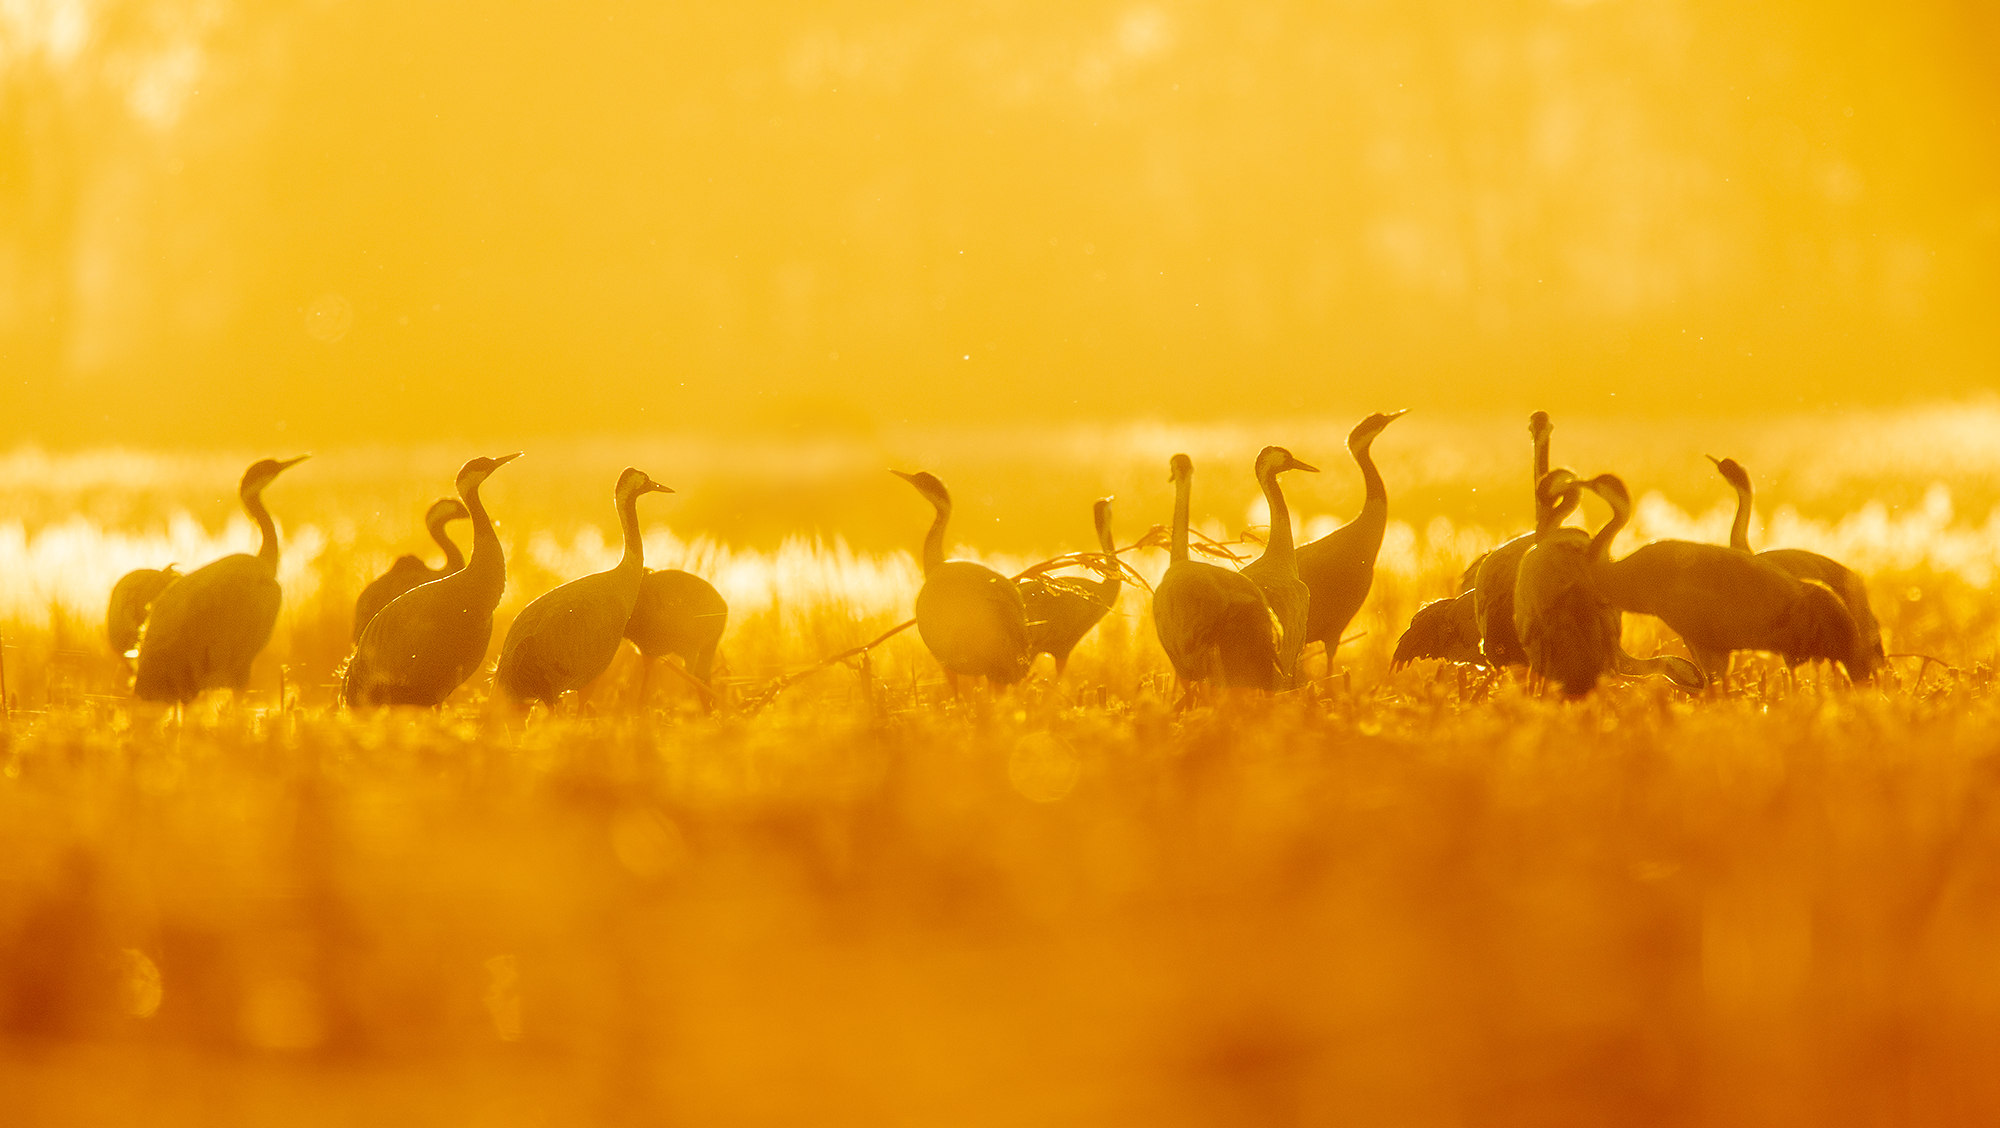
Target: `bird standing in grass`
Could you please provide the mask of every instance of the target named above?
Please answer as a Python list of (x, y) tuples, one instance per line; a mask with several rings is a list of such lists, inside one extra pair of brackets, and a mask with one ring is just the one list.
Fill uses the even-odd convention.
[(135, 569), (118, 580), (110, 593), (106, 617), (106, 636), (113, 652), (128, 663), (135, 654), (142, 628), (152, 605), (161, 593), (182, 575), (170, 564), (162, 569)]
[(1276, 689), (1279, 681), (1277, 625), (1260, 588), (1242, 573), (1189, 558), (1189, 528), (1193, 466), (1187, 454), (1175, 454), (1170, 461), (1170, 478), (1176, 489), (1169, 568), (1154, 591), (1153, 612), (1157, 635), (1179, 679), (1192, 691), (1195, 684), (1213, 682), (1229, 688)]
[(1391, 668), (1399, 669), (1416, 660), (1437, 659), (1464, 665), (1485, 665), (1476, 619), (1473, 593), (1468, 592), (1431, 601), (1418, 608), (1398, 642), (1393, 654)]
[(1364, 499), (1360, 512), (1351, 522), (1297, 549), (1297, 570), (1310, 592), (1309, 612), (1301, 642), (1322, 641), (1329, 667), (1347, 627), (1363, 605), (1372, 584), (1374, 569), (1386, 527), (1388, 501), (1385, 485), (1372, 459), (1372, 444), (1386, 426), (1406, 413), (1407, 409), (1369, 415), (1352, 428), (1346, 444), (1361, 473), (1364, 485)]
[[(1116, 603), (1122, 587), (1122, 575), (1114, 569), (1108, 576), (1092, 581), (1069, 577), (1031, 576), (1018, 582), (1027, 618), (1030, 659), (1045, 652), (1054, 656), (1056, 678), (1061, 679), (1071, 652)], [(1101, 552), (1115, 565), (1116, 549), (1111, 527), (1113, 498), (1106, 497), (1093, 503), (1093, 522)]]
[[(728, 605), (709, 581), (682, 570), (647, 570), (640, 583), (638, 596), (623, 634), (634, 643), (645, 661), (638, 697), (643, 703), (656, 660), (671, 656), (680, 658), (687, 672), (706, 686), (711, 682), (716, 649), (727, 624)], [(704, 706), (712, 708), (714, 699), (704, 696)]]
[(406, 554), (398, 557), (387, 571), (364, 587), (356, 601), (353, 628), (353, 641), (358, 644), (366, 625), (381, 609), (398, 596), (417, 586), (456, 572), (464, 566), (464, 556), (444, 530), (449, 521), (468, 518), (469, 514), (464, 504), (457, 498), (441, 498), (431, 505), (425, 515), (424, 524), (433, 541), (443, 550), (445, 560), (441, 569), (431, 569), (415, 554)]
[(1256, 584), (1280, 627), (1278, 661), (1281, 686), (1289, 688), (1296, 684), (1298, 655), (1307, 639), (1312, 591), (1301, 576), (1289, 511), (1276, 475), (1291, 469), (1317, 473), (1318, 469), (1297, 459), (1285, 448), (1269, 445), (1260, 452), (1252, 467), (1267, 502), (1271, 528), (1265, 552), (1244, 568), (1242, 574)]
[[(1606, 554), (1592, 564), (1597, 585), (1612, 605), (1626, 611), (1657, 616), (1681, 637), (1711, 684), (1726, 674), (1731, 651), (1764, 650), (1780, 654), (1789, 665), (1823, 658), (1848, 662), (1860, 648), (1860, 634), (1846, 606), (1827, 587), (1799, 580), (1768, 560), (1725, 546), (1677, 540), (1651, 542), (1614, 561)], [(1613, 520), (1599, 536), (1606, 546), (1630, 518), (1630, 496), (1621, 480), (1605, 474), (1592, 482), (1594, 490), (1613, 507)]]
[(566, 583), (530, 602), (513, 621), (505, 637), (495, 673), (496, 684), (513, 701), (524, 704), (540, 700), (552, 710), (562, 694), (580, 688), (603, 673), (617, 653), (638, 600), (644, 572), (642, 539), (636, 506), (639, 497), (651, 492), (674, 492), (635, 468), (624, 469), (614, 487), (614, 499), (623, 534), (623, 556), (614, 568)]
[(261, 541), (257, 554), (231, 554), (195, 570), (163, 589), (152, 604), (138, 648), (134, 685), (135, 696), (148, 701), (180, 703), (192, 700), (203, 691), (222, 687), (240, 691), (249, 683), (251, 664), (271, 638), (282, 602), (282, 592), (276, 578), (280, 548), (275, 525), (261, 498), (264, 490), (280, 473), (310, 456), (282, 461), (263, 459), (248, 467), (239, 484), (239, 500), (260, 531)]
[[(1830, 557), (1803, 549), (1774, 549), (1755, 554), (1759, 559), (1775, 565), (1801, 581), (1816, 581), (1826, 585), (1845, 604), (1859, 631), (1860, 649), (1843, 664), (1853, 679), (1859, 681), (1870, 679), (1887, 661), (1879, 624), (1873, 613), (1862, 576)], [(1712, 459), (1722, 477), (1733, 487), (1739, 501), (1731, 529), (1730, 547), (1750, 553), (1748, 530), (1753, 508), (1753, 491), (1747, 471), (1732, 459)]]
[(506, 576), (503, 548), (478, 491), (493, 471), (520, 456), (517, 452), (496, 458), (474, 458), (465, 463), (456, 477), (456, 488), (473, 523), (472, 556), (462, 569), (404, 592), (370, 618), (344, 675), (341, 698), (350, 708), (400, 705), (436, 708), (483, 664), (493, 629), (493, 614), (505, 590)]
[[(1503, 543), (1474, 563), (1472, 587), (1475, 619), (1481, 638), (1482, 651), (1491, 666), (1525, 665), (1528, 659), (1516, 630), (1513, 602), (1520, 560), (1535, 542), (1537, 533), (1529, 532)], [(1535, 497), (1544, 478), (1549, 472), (1549, 447), (1553, 426), (1546, 412), (1534, 412), (1528, 426), (1534, 451), (1530, 494)], [(1565, 493), (1561, 512), (1553, 517), (1558, 527), (1580, 501), (1580, 493)], [(1537, 509), (1538, 526), (1544, 515)]]
[(1618, 614), (1591, 583), (1590, 553), (1591, 539), (1583, 530), (1559, 526), (1560, 515), (1575, 507), (1582, 488), (1572, 472), (1558, 468), (1546, 474), (1536, 488), (1537, 527), (1533, 542), (1519, 559), (1513, 603), (1514, 626), (1534, 678), (1555, 682), (1566, 697), (1582, 697), (1594, 689), (1602, 676), (1615, 668), (1618, 645)]
[(952, 513), (952, 500), (944, 484), (931, 473), (890, 471), (912, 485), (934, 507), (935, 515), (924, 542), (922, 559), (924, 580), (916, 599), (915, 614), (919, 636), (944, 668), (955, 693), (961, 676), (985, 677), (997, 685), (1014, 685), (1024, 677), (1032, 660), (1025, 603), (1015, 583), (990, 568), (970, 561), (946, 560), (944, 547), (947, 527)]

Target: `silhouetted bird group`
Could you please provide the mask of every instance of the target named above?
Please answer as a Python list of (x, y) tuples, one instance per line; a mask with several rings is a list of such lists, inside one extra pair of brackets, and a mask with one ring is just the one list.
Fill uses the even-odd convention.
[[(1552, 683), (1566, 697), (1586, 696), (1606, 678), (1659, 675), (1691, 692), (1723, 683), (1735, 650), (1775, 652), (1788, 664), (1833, 660), (1855, 681), (1869, 680), (1887, 660), (1861, 577), (1834, 560), (1795, 548), (1752, 553), (1747, 538), (1753, 495), (1747, 472), (1730, 458), (1713, 461), (1739, 499), (1729, 545), (1657, 540), (1614, 560), (1610, 546), (1632, 517), (1628, 489), (1611, 473), (1587, 479), (1549, 464), (1552, 421), (1541, 411), (1531, 416), (1533, 529), (1476, 558), (1463, 572), (1458, 594), (1419, 607), (1393, 651), (1394, 667), (1429, 658), (1490, 671), (1525, 666), (1531, 690)], [(1233, 552), (1192, 542), (1193, 459), (1178, 453), (1168, 461), (1175, 502), (1166, 535), (1170, 563), (1152, 593), (1152, 623), (1187, 703), (1212, 691), (1274, 693), (1302, 685), (1306, 647), (1319, 642), (1329, 673), (1343, 634), (1367, 599), (1386, 527), (1389, 497), (1371, 446), (1402, 411), (1367, 416), (1347, 436), (1365, 490), (1360, 514), (1322, 538), (1297, 547), (1280, 474), (1319, 471), (1279, 445), (1261, 449), (1250, 468), (1270, 510), (1270, 531), (1261, 556), (1240, 568), (1194, 558), (1197, 549), (1234, 562)], [(728, 605), (709, 581), (682, 570), (647, 570), (637, 504), (644, 494), (673, 491), (628, 467), (612, 490), (625, 549), (616, 567), (560, 585), (524, 606), (501, 643), (493, 681), (505, 701), (549, 706), (601, 677), (627, 639), (644, 658), (643, 697), (657, 659), (672, 658), (712, 707), (717, 653), (728, 620)], [(424, 527), (445, 556), (438, 570), (407, 554), (364, 588), (355, 604), (352, 651), (339, 693), (347, 707), (439, 706), (483, 667), (507, 578), (502, 546), (478, 491), (513, 455), (468, 460), (455, 478), (457, 498), (440, 498), (425, 512)], [(1075, 648), (1117, 604), (1129, 569), (1118, 557), (1132, 548), (1159, 544), (1160, 529), (1120, 550), (1111, 533), (1112, 498), (1093, 503), (1097, 550), (1058, 558), (1015, 578), (945, 553), (953, 498), (933, 473), (894, 471), (932, 505), (913, 623), (956, 694), (965, 678), (1008, 687), (1025, 679), (1038, 655), (1051, 654), (1060, 680)], [(258, 553), (227, 556), (182, 575), (172, 566), (130, 572), (111, 591), (105, 632), (114, 652), (131, 660), (136, 697), (180, 704), (210, 689), (243, 690), (280, 614), (279, 538), (262, 493), (301, 458), (257, 461), (243, 475), (238, 496), (262, 535)], [(1683, 640), (1693, 661), (1672, 654), (1635, 659), (1619, 643), (1623, 613), (1654, 615)], [(1595, 534), (1563, 524), (1589, 494), (1611, 511)], [(468, 558), (445, 533), (449, 522), (468, 518), (474, 530)], [(1093, 578), (1052, 574), (1062, 566), (1082, 566)]]

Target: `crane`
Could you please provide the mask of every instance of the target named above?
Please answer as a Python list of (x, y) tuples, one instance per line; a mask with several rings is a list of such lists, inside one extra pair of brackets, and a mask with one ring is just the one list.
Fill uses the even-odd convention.
[(496, 685), (513, 701), (524, 704), (539, 700), (552, 710), (562, 694), (580, 688), (604, 672), (614, 658), (636, 606), (644, 573), (642, 537), (636, 508), (638, 499), (648, 493), (673, 491), (630, 466), (620, 473), (614, 488), (614, 502), (623, 533), (623, 556), (614, 568), (568, 582), (533, 600), (516, 616), (504, 638), (495, 673)]
[(1407, 408), (1392, 412), (1371, 414), (1356, 425), (1348, 435), (1347, 446), (1360, 471), (1364, 485), (1364, 499), (1360, 512), (1351, 522), (1297, 549), (1297, 571), (1311, 592), (1308, 616), (1301, 642), (1322, 641), (1329, 668), (1346, 628), (1361, 608), (1372, 585), (1374, 569), (1386, 527), (1388, 502), (1386, 488), (1372, 458), (1372, 444), (1387, 425), (1407, 413)]
[(441, 569), (431, 569), (415, 554), (406, 554), (397, 558), (386, 572), (366, 585), (356, 600), (353, 627), (353, 641), (358, 644), (368, 621), (391, 601), (412, 588), (458, 571), (464, 566), (465, 557), (446, 533), (445, 526), (451, 521), (468, 518), (469, 512), (458, 498), (440, 498), (429, 507), (424, 518), (424, 524), (433, 541), (443, 550), (445, 559)]
[(456, 475), (455, 487), (473, 524), (472, 552), (464, 568), (404, 592), (369, 619), (343, 677), (342, 700), (351, 708), (399, 705), (436, 708), (483, 664), (491, 638), (494, 614), (506, 585), (504, 551), (478, 491), (494, 471), (521, 456), (518, 452), (496, 457), (477, 457), (466, 462)]
[(998, 685), (1014, 685), (1026, 675), (1032, 657), (1025, 603), (1016, 584), (992, 569), (970, 561), (946, 559), (944, 544), (953, 507), (949, 492), (939, 478), (926, 471), (910, 473), (890, 471), (912, 485), (934, 508), (934, 519), (924, 540), (922, 560), (924, 580), (916, 598), (915, 614), (919, 636), (944, 669), (956, 694), (959, 677), (983, 677)]
[[(1241, 572), (1256, 584), (1280, 626), (1279, 661), (1280, 682), (1285, 689), (1296, 685), (1298, 656), (1307, 638), (1312, 592), (1300, 574), (1288, 508), (1276, 475), (1292, 469), (1316, 473), (1318, 469), (1297, 459), (1285, 448), (1269, 445), (1260, 452), (1252, 466), (1254, 474), (1267, 501), (1270, 519), (1270, 535), (1265, 551)], [(1379, 531), (1375, 541), (1379, 548)]]
[(139, 642), (134, 683), (134, 695), (147, 701), (183, 703), (214, 687), (240, 691), (249, 683), (251, 663), (271, 639), (283, 598), (276, 576), (280, 553), (276, 526), (262, 500), (262, 492), (279, 474), (309, 457), (303, 455), (285, 461), (262, 459), (247, 468), (239, 484), (239, 501), (261, 532), (260, 548), (256, 554), (232, 554), (202, 566), (166, 587), (153, 602)]
[(1189, 524), (1193, 462), (1187, 454), (1175, 454), (1170, 461), (1170, 478), (1176, 490), (1169, 568), (1154, 591), (1153, 614), (1157, 635), (1179, 679), (1190, 685), (1212, 681), (1231, 688), (1277, 689), (1279, 679), (1277, 623), (1260, 588), (1242, 573), (1189, 558)]
[[(728, 604), (710, 582), (687, 571), (675, 569), (647, 570), (641, 579), (638, 595), (623, 634), (634, 643), (646, 663), (638, 697), (643, 703), (655, 661), (671, 655), (680, 658), (687, 671), (705, 686), (711, 682), (716, 649), (727, 624)], [(704, 696), (704, 707), (713, 709), (713, 698)]]
[[(1859, 631), (1860, 649), (1842, 664), (1855, 681), (1870, 680), (1887, 661), (1879, 624), (1869, 602), (1865, 581), (1853, 570), (1825, 555), (1801, 549), (1774, 549), (1755, 554), (1759, 559), (1772, 563), (1797, 579), (1825, 584), (1845, 604)], [(1753, 491), (1747, 471), (1734, 460), (1709, 458), (1736, 493), (1738, 503), (1732, 524), (1730, 546), (1744, 552), (1751, 551), (1748, 532), (1753, 506)]]
[[(1018, 581), (1028, 625), (1030, 659), (1045, 652), (1054, 656), (1056, 678), (1061, 679), (1071, 652), (1115, 605), (1122, 586), (1122, 575), (1114, 569), (1109, 575), (1094, 581), (1068, 577), (1031, 576)], [(1093, 523), (1101, 552), (1115, 563), (1116, 549), (1111, 526), (1113, 497), (1100, 498), (1093, 504)]]
[(1613, 519), (1598, 536), (1607, 549), (1592, 562), (1597, 585), (1608, 601), (1622, 610), (1657, 616), (1681, 637), (1711, 684), (1726, 674), (1730, 652), (1737, 650), (1764, 650), (1781, 654), (1789, 666), (1821, 658), (1849, 662), (1860, 647), (1860, 633), (1845, 605), (1827, 587), (1798, 579), (1768, 560), (1726, 546), (1676, 540), (1650, 542), (1618, 560), (1609, 559), (1609, 542), (1630, 519), (1630, 497), (1623, 481), (1609, 474), (1593, 479), (1593, 490), (1613, 507)]
[[(1519, 562), (1537, 536), (1532, 532), (1516, 537), (1493, 549), (1473, 565), (1474, 614), (1481, 639), (1482, 652), (1494, 668), (1528, 663), (1528, 657), (1517, 634), (1513, 606)], [(1533, 446), (1533, 471), (1531, 495), (1549, 472), (1549, 442), (1554, 428), (1547, 413), (1539, 410), (1531, 415), (1528, 428)], [(1554, 518), (1558, 526), (1580, 502), (1580, 493), (1565, 493)], [(1538, 526), (1544, 515), (1537, 510)]]
[(140, 635), (150, 608), (161, 593), (181, 576), (172, 563), (161, 569), (136, 569), (122, 576), (111, 589), (106, 616), (106, 635), (113, 652), (128, 663), (135, 655)]

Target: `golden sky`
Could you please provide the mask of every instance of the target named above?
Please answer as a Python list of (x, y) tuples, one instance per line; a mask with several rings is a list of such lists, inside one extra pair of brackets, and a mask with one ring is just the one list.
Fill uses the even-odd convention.
[(881, 423), (1358, 415), (1378, 407), (1729, 412), (1916, 401), (1994, 385), (2000, 332), (2000, 19), (1990, 5), (1627, 2), (1411, 3), (1118, 2), (778, 3), (25, 0), (0, 6), (0, 444), (252, 446), (779, 428), (862, 429)]

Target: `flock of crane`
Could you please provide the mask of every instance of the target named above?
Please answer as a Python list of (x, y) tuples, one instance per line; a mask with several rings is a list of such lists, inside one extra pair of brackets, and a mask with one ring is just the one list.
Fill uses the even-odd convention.
[[(1475, 560), (1463, 573), (1459, 594), (1420, 607), (1395, 648), (1395, 665), (1431, 658), (1498, 670), (1525, 665), (1533, 685), (1555, 684), (1566, 697), (1584, 697), (1607, 676), (1660, 676), (1691, 692), (1722, 682), (1734, 650), (1774, 652), (1789, 664), (1833, 660), (1855, 681), (1869, 680), (1886, 660), (1861, 577), (1826, 556), (1798, 550), (1751, 551), (1747, 536), (1753, 496), (1748, 476), (1732, 459), (1715, 463), (1739, 499), (1729, 545), (1657, 540), (1614, 560), (1609, 548), (1631, 516), (1629, 493), (1611, 473), (1587, 479), (1549, 464), (1550, 418), (1532, 415), (1534, 528)], [(1184, 453), (1169, 460), (1175, 493), (1168, 568), (1151, 595), (1156, 636), (1191, 699), (1199, 687), (1272, 693), (1297, 686), (1306, 645), (1321, 642), (1328, 664), (1369, 591), (1387, 520), (1388, 495), (1370, 448), (1399, 412), (1369, 415), (1346, 441), (1365, 483), (1364, 503), (1356, 519), (1311, 543), (1295, 546), (1279, 475), (1317, 470), (1276, 445), (1260, 451), (1253, 470), (1270, 508), (1271, 531), (1261, 556), (1239, 569), (1191, 558), (1192, 462)], [(488, 477), (518, 455), (471, 459), (456, 475), (457, 497), (438, 500), (424, 523), (447, 557), (441, 570), (406, 555), (365, 588), (356, 602), (352, 653), (342, 676), (340, 699), (351, 708), (440, 705), (483, 666), (506, 579), (503, 548), (478, 492)], [(645, 569), (637, 503), (647, 493), (672, 491), (629, 467), (613, 489), (624, 549), (616, 567), (560, 585), (523, 607), (506, 632), (494, 672), (495, 686), (511, 702), (554, 704), (602, 674), (628, 638), (649, 661), (673, 655), (710, 704), (717, 699), (709, 683), (729, 608), (711, 583), (685, 571)], [(957, 692), (964, 677), (1012, 686), (1044, 652), (1053, 656), (1059, 679), (1072, 651), (1116, 603), (1125, 575), (1111, 531), (1111, 498), (1095, 502), (1098, 551), (1058, 559), (1095, 570), (1097, 580), (1052, 576), (1046, 566), (1015, 578), (945, 553), (953, 499), (934, 474), (896, 472), (936, 509), (923, 548), (914, 624)], [(271, 637), (280, 609), (278, 532), (261, 498), (268, 484), (302, 458), (255, 462), (243, 475), (238, 496), (262, 535), (258, 553), (230, 555), (188, 573), (143, 569), (121, 579), (111, 593), (106, 630), (114, 650), (133, 659), (132, 693), (142, 700), (182, 704), (213, 688), (244, 689), (252, 662)], [(1656, 616), (1681, 637), (1693, 657), (1632, 658), (1619, 645), (1624, 612)], [(1608, 504), (1611, 516), (1594, 534), (1563, 524), (1588, 492)], [(470, 556), (462, 555), (444, 528), (464, 518), (474, 526)]]

